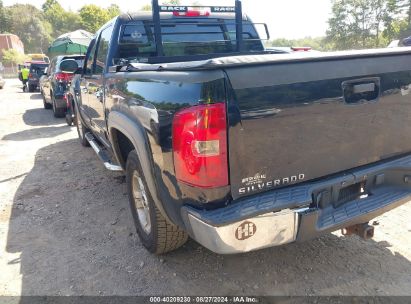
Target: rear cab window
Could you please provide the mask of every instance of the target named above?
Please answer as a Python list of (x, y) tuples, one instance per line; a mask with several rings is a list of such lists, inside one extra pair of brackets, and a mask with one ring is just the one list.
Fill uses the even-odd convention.
[(84, 56), (66, 56), (68, 57), (63, 57), (60, 62), (60, 64), (63, 60), (72, 59), (70, 60), (75, 60), (77, 63), (79, 67), (83, 67), (84, 63)]
[(48, 66), (48, 64), (31, 64), (30, 68), (30, 72), (31, 74), (35, 74), (40, 77), (41, 76), (43, 75), (45, 70)]
[[(162, 34), (164, 53), (165, 56), (201, 55), (217, 53), (230, 53), (236, 51), (236, 30), (235, 21), (231, 19), (194, 19), (189, 18), (176, 20), (171, 19), (162, 21)], [(114, 58), (114, 64), (120, 64), (122, 59), (133, 62), (143, 62), (146, 58), (156, 56), (156, 45), (154, 35), (154, 28), (151, 21), (134, 21), (134, 22), (123, 25), (120, 33), (118, 50)], [(262, 52), (264, 48), (254, 27), (249, 21), (243, 21), (244, 52)]]

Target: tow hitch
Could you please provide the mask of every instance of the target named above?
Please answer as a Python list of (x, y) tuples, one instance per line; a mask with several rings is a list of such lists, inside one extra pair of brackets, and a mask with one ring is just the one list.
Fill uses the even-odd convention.
[(364, 224), (359, 224), (348, 227), (341, 229), (341, 233), (345, 236), (347, 236), (355, 234), (366, 240), (370, 239), (374, 237), (374, 227), (370, 225), (367, 223), (362, 223)]

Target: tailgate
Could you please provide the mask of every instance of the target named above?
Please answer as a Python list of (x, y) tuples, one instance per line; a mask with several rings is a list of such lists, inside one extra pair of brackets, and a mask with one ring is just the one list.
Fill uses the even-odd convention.
[(380, 57), (340, 59), (317, 61), (228, 68), (226, 72), (232, 87), (233, 96), (229, 102), (229, 151), (230, 179), (233, 197), (236, 198), (314, 179), (344, 171), (348, 174), (350, 169), (411, 152), (411, 55), (388, 55)]

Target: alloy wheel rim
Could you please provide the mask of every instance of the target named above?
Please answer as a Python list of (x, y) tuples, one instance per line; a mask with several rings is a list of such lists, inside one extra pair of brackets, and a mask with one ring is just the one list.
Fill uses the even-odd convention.
[(141, 227), (146, 234), (150, 234), (151, 230), (150, 208), (149, 207), (147, 196), (143, 182), (137, 171), (134, 171), (132, 179), (132, 186), (134, 202), (137, 214)]

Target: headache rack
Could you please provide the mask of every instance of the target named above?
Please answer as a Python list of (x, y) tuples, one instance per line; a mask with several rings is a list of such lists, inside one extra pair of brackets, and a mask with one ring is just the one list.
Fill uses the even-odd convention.
[[(159, 0), (152, 0), (153, 27), (156, 51), (156, 56), (152, 56), (145, 58), (145, 62), (150, 64), (176, 62), (202, 60), (220, 57), (243, 55), (250, 54), (250, 51), (244, 51), (243, 22), (242, 4), (241, 0), (235, 0), (235, 6), (199, 6), (195, 5), (189, 6), (171, 5), (159, 5)], [(230, 52), (192, 55), (176, 56), (166, 56), (164, 52), (164, 44), (163, 39), (162, 26), (177, 24), (177, 23), (171, 19), (166, 21), (161, 19), (160, 14), (165, 12), (172, 13), (176, 16), (182, 16), (179, 14), (190, 13), (192, 9), (199, 10), (199, 11), (207, 9), (209, 13), (215, 14), (222, 13), (235, 13), (235, 50)], [(211, 41), (204, 42), (204, 44), (209, 44), (221, 42), (233, 42), (233, 40), (213, 40)], [(204, 25), (214, 25), (221, 26), (222, 23), (218, 21), (214, 23), (212, 22), (204, 23)], [(269, 34), (267, 24), (260, 23), (264, 26), (267, 37), (269, 40)], [(253, 51), (252, 54), (258, 54), (267, 53), (267, 51), (262, 50), (260, 51)], [(259, 39), (246, 39), (247, 41), (254, 40), (264, 40), (257, 37)], [(193, 34), (188, 32), (183, 34)], [(176, 43), (174, 42), (164, 42), (167, 43)], [(196, 23), (197, 25), (201, 25), (201, 23)], [(254, 25), (257, 23), (248, 23)], [(186, 23), (184, 24), (188, 25), (191, 23)], [(204, 15), (209, 17), (209, 14)], [(178, 23), (180, 25), (185, 23)]]

